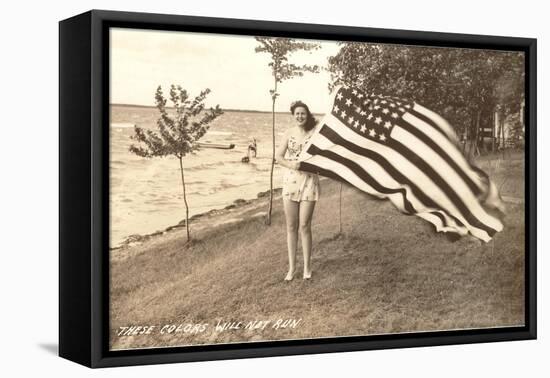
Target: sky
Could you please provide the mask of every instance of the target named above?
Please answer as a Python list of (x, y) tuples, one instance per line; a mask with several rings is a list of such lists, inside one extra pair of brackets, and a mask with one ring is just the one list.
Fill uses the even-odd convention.
[[(219, 104), (222, 109), (234, 109), (271, 111), (272, 102), (269, 90), (273, 88), (273, 79), (271, 69), (268, 65), (270, 58), (268, 53), (256, 53), (254, 48), (260, 44), (251, 36), (239, 36), (203, 33), (141, 30), (114, 28), (110, 32), (111, 48), (111, 103), (154, 106), (154, 97), (157, 87), (161, 85), (166, 96), (171, 84), (180, 85), (193, 96), (198, 95), (201, 90), (209, 87), (212, 91), (206, 100), (207, 107)], [(296, 77), (279, 84), (276, 111), (289, 111), (289, 104), (298, 99), (304, 101), (314, 113), (324, 113), (329, 105), (328, 83), (331, 75), (323, 69), (320, 73), (306, 73), (301, 77)], [(326, 68), (328, 57), (337, 54), (338, 48), (336, 42), (307, 40), (321, 44), (321, 49), (307, 52), (300, 51), (290, 55), (288, 63), (318, 65)]]

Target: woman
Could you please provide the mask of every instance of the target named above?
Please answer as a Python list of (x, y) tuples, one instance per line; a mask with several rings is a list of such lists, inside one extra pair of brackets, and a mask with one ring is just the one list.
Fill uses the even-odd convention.
[(304, 145), (314, 132), (317, 123), (306, 104), (300, 101), (291, 103), (290, 110), (297, 124), (284, 133), (282, 142), (277, 149), (276, 156), (277, 163), (287, 168), (283, 180), (283, 188), (282, 192), (287, 230), (287, 241), (289, 264), (289, 270), (285, 278), (286, 282), (292, 280), (295, 273), (296, 254), (298, 234), (301, 238), (304, 262), (303, 279), (310, 279), (312, 274), (311, 263), (312, 235), (311, 230), (311, 222), (315, 204), (319, 197), (319, 179), (317, 175), (297, 170), (299, 166), (298, 157)]

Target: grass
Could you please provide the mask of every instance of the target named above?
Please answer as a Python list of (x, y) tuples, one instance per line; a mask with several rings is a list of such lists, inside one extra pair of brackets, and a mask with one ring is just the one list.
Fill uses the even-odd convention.
[[(487, 245), (467, 236), (453, 243), (420, 218), (401, 215), (388, 201), (377, 200), (350, 187), (344, 187), (342, 207), (343, 235), (338, 234), (338, 199), (340, 184), (329, 180), (322, 182), (322, 197), (316, 208), (313, 221), (313, 276), (311, 280), (283, 281), (287, 268), (286, 239), (281, 200), (276, 200), (271, 226), (265, 226), (259, 212), (266, 209), (266, 199), (260, 199), (242, 206), (201, 217), (191, 229), (196, 240), (186, 246), (184, 229), (175, 229), (138, 245), (111, 252), (110, 286), (111, 348), (118, 349), (274, 340), (441, 330), (520, 325), (524, 323), (524, 260), (523, 155), (516, 153), (502, 158), (492, 156), (478, 162), (494, 179), (505, 198), (515, 199), (508, 206), (504, 230)], [(119, 336), (120, 327), (152, 325), (156, 327), (149, 335)], [(242, 322), (240, 329), (216, 331), (217, 322)], [(270, 321), (263, 329), (242, 329), (246, 323), (255, 320)], [(273, 328), (278, 319), (300, 321), (294, 328)], [(164, 325), (182, 325), (179, 331), (168, 334), (159, 332)], [(298, 270), (302, 268), (300, 251)]]

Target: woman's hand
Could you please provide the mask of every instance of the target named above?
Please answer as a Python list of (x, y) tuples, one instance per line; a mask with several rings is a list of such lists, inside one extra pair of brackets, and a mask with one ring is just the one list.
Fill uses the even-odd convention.
[(298, 170), (299, 166), (300, 168), (300, 163), (295, 161), (289, 161), (288, 163), (289, 167), (287, 167), (294, 170)]
[(276, 159), (275, 161), (276, 163), (289, 169), (296, 170), (298, 170), (300, 163), (296, 161), (293, 161), (285, 159)]

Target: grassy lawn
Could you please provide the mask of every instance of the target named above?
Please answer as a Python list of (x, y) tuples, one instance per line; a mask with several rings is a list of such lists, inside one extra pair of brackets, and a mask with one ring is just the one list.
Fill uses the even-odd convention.
[[(110, 307), (111, 325), (111, 348), (118, 349), (222, 343), (456, 329), (520, 325), (524, 323), (524, 166), (522, 153), (512, 153), (505, 156), (484, 157), (477, 162), (493, 178), (507, 202), (506, 228), (487, 245), (469, 237), (451, 243), (444, 234), (435, 232), (430, 224), (416, 217), (402, 215), (387, 201), (377, 200), (351, 187), (344, 186), (342, 206), (343, 235), (338, 235), (338, 203), (340, 184), (329, 180), (322, 181), (322, 196), (315, 211), (313, 222), (313, 277), (308, 282), (298, 278), (290, 282), (283, 282), (287, 269), (286, 238), (281, 198), (275, 201), (272, 226), (264, 226), (261, 214), (267, 203), (263, 198), (235, 208), (212, 213), (197, 220), (191, 227), (196, 242), (185, 246), (185, 230), (178, 228), (137, 245), (111, 251)], [(149, 334), (119, 335), (120, 327), (156, 326)], [(217, 323), (233, 322), (234, 329), (217, 330)], [(254, 324), (256, 329), (245, 328), (249, 321), (266, 321)], [(300, 249), (298, 255), (298, 271), (302, 270)], [(181, 328), (167, 334), (170, 325)]]

